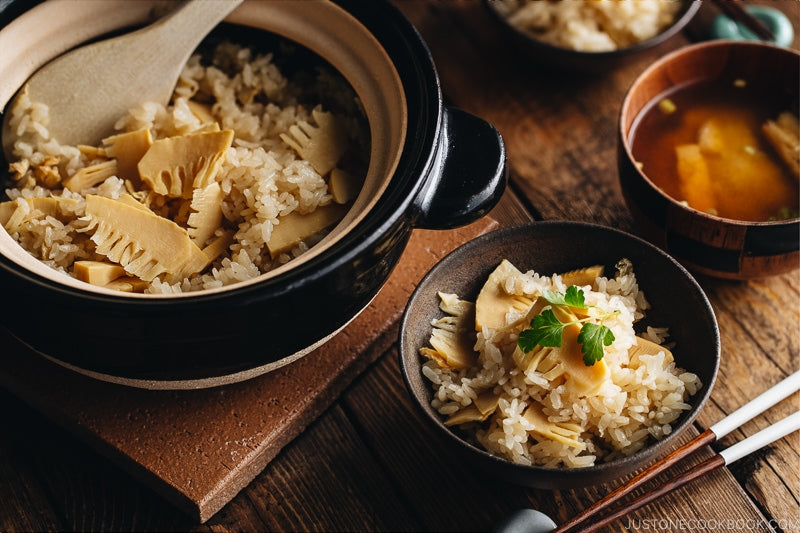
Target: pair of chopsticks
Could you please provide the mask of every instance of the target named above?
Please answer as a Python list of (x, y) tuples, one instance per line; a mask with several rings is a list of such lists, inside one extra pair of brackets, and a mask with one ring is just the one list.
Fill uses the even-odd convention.
[[(644, 483), (702, 447), (722, 438), (754, 417), (800, 389), (800, 371), (797, 371), (706, 430), (664, 458), (658, 461), (571, 519), (556, 528), (553, 533), (564, 533), (572, 530), (622, 498)], [(720, 467), (727, 465), (795, 431), (800, 429), (800, 410), (793, 414), (747, 438), (721, 451), (705, 461), (678, 475), (659, 487), (633, 500), (622, 505), (614, 511), (598, 520), (593, 519), (591, 524), (574, 530), (587, 533), (605, 526), (611, 522), (677, 488)]]
[(743, 6), (743, 3), (738, 0), (714, 0), (714, 2), (724, 13), (734, 21), (742, 24), (762, 40), (771, 42), (775, 41), (775, 37), (770, 29), (759, 20), (748, 12)]

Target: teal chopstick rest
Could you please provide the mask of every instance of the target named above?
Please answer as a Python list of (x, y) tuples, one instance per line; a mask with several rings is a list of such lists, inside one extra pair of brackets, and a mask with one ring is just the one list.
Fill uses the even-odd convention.
[[(767, 6), (757, 5), (749, 5), (744, 8), (768, 28), (776, 38), (770, 43), (785, 47), (790, 45), (794, 38), (794, 31), (790, 20), (781, 11)], [(712, 23), (710, 31), (713, 39), (750, 40), (761, 41), (759, 37), (748, 28), (725, 15), (719, 15)]]

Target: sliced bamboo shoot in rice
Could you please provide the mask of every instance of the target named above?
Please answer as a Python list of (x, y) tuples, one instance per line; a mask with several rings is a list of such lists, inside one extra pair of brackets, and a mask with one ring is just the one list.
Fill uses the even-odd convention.
[(123, 292), (134, 293), (143, 293), (150, 283), (135, 277), (126, 276), (114, 280), (105, 285), (106, 288)]
[(348, 140), (343, 126), (338, 118), (331, 113), (316, 108), (311, 112), (316, 127), (305, 121), (301, 121), (289, 128), (289, 133), (280, 135), (281, 139), (304, 159), (309, 161), (312, 166), (321, 176), (325, 176), (335, 167), (347, 148)]
[(77, 147), (81, 154), (87, 157), (87, 159), (101, 159), (99, 158), (107, 159), (108, 155), (106, 151), (103, 147), (96, 146), (82, 145), (78, 145)]
[(89, 223), (85, 231), (93, 232), (91, 240), (96, 243), (98, 253), (123, 266), (127, 272), (146, 281), (150, 281), (163, 274), (167, 282), (174, 282), (203, 269), (209, 262), (202, 250), (194, 244), (186, 231), (172, 221), (119, 201), (95, 195), (86, 195), (86, 215)]
[(596, 289), (596, 279), (604, 275), (604, 267), (601, 265), (595, 265), (586, 267), (567, 272), (562, 274), (561, 277), (562, 282), (567, 286), (574, 285), (580, 287), (590, 285), (594, 289)]
[(210, 106), (193, 100), (187, 100), (187, 104), (193, 115), (199, 119), (201, 123), (215, 123), (216, 119), (213, 114)]
[(212, 240), (202, 251), (207, 258), (209, 263), (209, 264), (226, 251), (233, 239), (233, 232), (229, 230)]
[(122, 133), (105, 138), (103, 142), (107, 156), (116, 159), (118, 171), (117, 177), (126, 180), (132, 180), (138, 182), (139, 178), (138, 164), (144, 155), (152, 145), (153, 141), (151, 133), (147, 127), (130, 132)]
[(584, 363), (582, 350), (578, 338), (581, 328), (578, 324), (572, 323), (578, 319), (573, 313), (560, 306), (553, 306), (552, 311), (560, 321), (565, 324), (562, 333), (562, 346), (557, 348), (565, 377), (566, 377), (565, 386), (580, 395), (590, 395), (596, 393), (610, 376), (610, 372), (603, 358), (589, 367)]
[(554, 347), (538, 346), (532, 350), (526, 353), (518, 346), (516, 346), (512, 356), (517, 367), (525, 373), (536, 371), (541, 371), (540, 368), (543, 368), (543, 363), (553, 351)]
[(458, 425), (470, 422), (481, 422), (485, 420), (495, 412), (499, 404), (500, 398), (490, 390), (481, 393), (474, 399), (473, 403), (455, 413), (446, 419), (444, 423), (447, 426), (451, 426)]
[(432, 348), (424, 347), (419, 350), (421, 354), (437, 362), (440, 366), (455, 369), (470, 367), (476, 363), (476, 353), (474, 349), (475, 338), (473, 329), (475, 308), (473, 303), (458, 299), (456, 295), (439, 292), (439, 296), (441, 301), (440, 306), (448, 315), (434, 322), (431, 336), (429, 342)]
[(63, 182), (64, 187), (74, 192), (81, 192), (85, 190), (98, 185), (107, 179), (112, 176), (118, 175), (118, 170), (117, 161), (112, 159), (107, 161), (100, 162), (80, 169), (68, 179)]
[(304, 214), (293, 212), (278, 219), (279, 223), (274, 226), (267, 246), (272, 259), (289, 250), (304, 240), (332, 226), (341, 220), (347, 211), (347, 207), (333, 203), (324, 206), (320, 206), (310, 213)]
[(150, 213), (154, 213), (148, 207), (140, 202), (133, 196), (129, 194), (123, 194), (119, 196), (118, 201), (130, 206), (144, 211)]
[(84, 260), (74, 262), (74, 273), (77, 279), (98, 286), (105, 286), (116, 279), (126, 275), (124, 268), (117, 263)]
[(503, 279), (522, 274), (512, 263), (504, 259), (489, 276), (480, 291), (475, 303), (476, 311), (475, 330), (480, 331), (485, 328), (495, 329), (507, 327), (506, 314), (510, 311), (524, 313), (533, 305), (534, 301), (524, 296), (508, 294), (503, 287)]
[(21, 198), (0, 203), (0, 224), (10, 233), (17, 231), (21, 224), (31, 216), (42, 217), (51, 216), (60, 220), (64, 220), (74, 218), (74, 212), (78, 204), (78, 200), (64, 197), (36, 197), (25, 199)]
[(667, 364), (674, 361), (674, 357), (670, 350), (656, 343), (636, 335), (636, 340), (637, 344), (633, 345), (628, 351), (629, 357), (632, 362), (638, 361), (638, 358), (643, 355), (655, 355), (662, 351), (665, 355), (664, 362)]
[(224, 195), (218, 182), (213, 182), (204, 188), (194, 190), (191, 205), (192, 212), (188, 217), (188, 233), (195, 244), (202, 247), (221, 225), (222, 219), (222, 203)]
[(226, 151), (231, 145), (234, 133), (231, 129), (218, 131), (184, 135), (156, 140), (138, 163), (138, 169), (141, 179), (156, 193), (172, 197), (191, 198), (195, 188), (204, 188), (212, 182), (218, 170)]
[(550, 421), (543, 412), (540, 405), (536, 404), (530, 404), (521, 417), (531, 426), (530, 432), (542, 437), (559, 442), (567, 446), (581, 450), (585, 449), (586, 445), (578, 440), (582, 432), (582, 427), (578, 424), (562, 422), (555, 423)]

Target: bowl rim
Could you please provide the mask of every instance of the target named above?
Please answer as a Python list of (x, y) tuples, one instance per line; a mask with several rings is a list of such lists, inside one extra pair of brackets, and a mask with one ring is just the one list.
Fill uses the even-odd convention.
[[(784, 220), (750, 221), (728, 218), (698, 210), (674, 198), (659, 187), (636, 165), (630, 141), (632, 132), (643, 111), (653, 100), (648, 101), (640, 110), (634, 113), (630, 110), (637, 89), (644, 80), (676, 58), (688, 54), (710, 48), (724, 48), (728, 47), (764, 49), (773, 53), (793, 55), (800, 61), (800, 52), (763, 41), (751, 41), (728, 39), (718, 39), (690, 44), (677, 49), (657, 59), (636, 76), (623, 97), (618, 115), (617, 128), (619, 147), (635, 170), (636, 175), (661, 197), (671, 205), (694, 216), (732, 227), (774, 227), (800, 225), (800, 216)], [(626, 123), (630, 123), (630, 127), (626, 128)]]
[[(719, 327), (712, 307), (705, 292), (689, 271), (670, 255), (648, 241), (622, 230), (590, 222), (559, 220), (548, 220), (523, 223), (497, 229), (477, 237), (461, 245), (439, 260), (421, 279), (409, 299), (400, 320), (398, 354), (403, 379), (416, 410), (433, 423), (445, 435), (449, 442), (453, 442), (463, 451), (479, 458), (485, 466), (496, 467), (514, 477), (519, 478), (532, 474), (556, 476), (566, 481), (563, 486), (572, 485), (589, 472), (594, 479), (621, 468), (627, 472), (643, 461), (663, 454), (683, 432), (692, 425), (710, 397), (718, 376), (721, 358), (721, 345)], [(611, 234), (627, 239), (664, 260), (679, 272), (693, 289), (712, 319), (712, 342), (715, 348), (712, 374), (693, 399), (692, 408), (681, 415), (673, 425), (671, 433), (660, 440), (651, 443), (630, 455), (589, 467), (573, 468), (563, 468), (518, 464), (493, 454), (463, 439), (451, 429), (444, 426), (441, 416), (417, 394), (412, 383), (412, 372), (420, 374), (411, 362), (412, 356), (421, 368), (419, 353), (411, 354), (404, 335), (417, 301), (425, 294), (429, 282), (442, 269), (475, 251), (490, 246), (493, 240), (508, 237), (522, 238), (528, 233), (544, 228), (570, 227)]]
[(633, 55), (637, 53), (656, 46), (670, 39), (681, 31), (694, 17), (700, 8), (700, 2), (695, 0), (681, 0), (682, 7), (677, 18), (668, 26), (652, 37), (628, 46), (612, 50), (600, 51), (582, 51), (553, 44), (539, 39), (531, 33), (517, 27), (510, 23), (505, 16), (498, 11), (492, 0), (484, 0), (485, 4), (500, 22), (514, 33), (516, 37), (525, 41), (538, 48), (555, 52), (566, 57), (578, 58), (595, 61)]

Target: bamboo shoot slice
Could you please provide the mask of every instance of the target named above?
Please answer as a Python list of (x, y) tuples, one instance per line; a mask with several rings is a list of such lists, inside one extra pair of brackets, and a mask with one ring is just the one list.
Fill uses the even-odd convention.
[(610, 377), (610, 370), (602, 359), (589, 366), (584, 363), (582, 350), (578, 338), (581, 328), (577, 324), (569, 323), (575, 321), (577, 317), (571, 312), (560, 306), (553, 306), (553, 312), (560, 321), (565, 324), (562, 333), (562, 345), (558, 348), (560, 360), (564, 366), (563, 370), (566, 377), (565, 386), (579, 395), (590, 395), (596, 393)]
[(422, 355), (435, 361), (442, 367), (456, 369), (467, 368), (474, 365), (477, 360), (477, 355), (474, 349), (475, 338), (473, 326), (474, 320), (474, 304), (461, 300), (453, 301), (454, 295), (439, 293), (443, 303), (439, 306), (447, 309), (450, 314), (434, 322), (429, 344), (433, 348), (425, 347), (419, 350)]
[(150, 281), (163, 274), (168, 282), (173, 283), (201, 270), (209, 263), (206, 256), (191, 240), (186, 230), (169, 220), (119, 201), (95, 195), (86, 195), (86, 213), (89, 223), (87, 230), (94, 232), (90, 239), (96, 243), (98, 253), (123, 266), (127, 272), (146, 281)]
[(315, 108), (312, 112), (312, 118), (318, 126), (314, 126), (305, 121), (301, 121), (289, 128), (288, 134), (280, 134), (281, 139), (294, 150), (304, 159), (308, 161), (321, 176), (327, 175), (335, 166), (346, 150), (348, 141), (346, 133), (340, 120), (330, 112), (326, 112)]
[(272, 259), (297, 245), (303, 240), (316, 234), (332, 226), (341, 220), (348, 209), (341, 205), (333, 203), (318, 207), (313, 211), (306, 214), (301, 214), (294, 212), (279, 218), (279, 223), (275, 225), (267, 245)]
[(673, 353), (668, 349), (656, 343), (636, 335), (636, 340), (637, 344), (633, 345), (628, 351), (629, 357), (632, 362), (643, 355), (654, 355), (664, 351), (665, 357), (664, 362), (668, 364), (674, 361)]
[(191, 205), (192, 212), (188, 217), (188, 234), (196, 245), (202, 247), (220, 226), (222, 221), (222, 203), (224, 195), (218, 182), (213, 182), (204, 188), (194, 190)]
[(154, 214), (150, 208), (143, 204), (130, 194), (126, 193), (119, 196), (118, 201), (130, 206), (144, 211), (150, 213)]
[(595, 265), (563, 273), (561, 276), (562, 282), (567, 286), (573, 285), (581, 287), (589, 285), (590, 286), (595, 287), (595, 282), (598, 277), (603, 276), (604, 268), (602, 265)]
[(579, 450), (585, 449), (586, 445), (578, 440), (582, 431), (581, 425), (563, 422), (554, 423), (550, 421), (543, 411), (539, 404), (531, 404), (525, 411), (522, 416), (525, 421), (532, 426), (529, 432)]
[[(31, 216), (51, 216), (63, 221), (73, 218), (75, 209), (78, 204), (78, 200), (64, 197), (37, 197), (35, 198), (19, 199), (0, 203), (0, 224), (10, 233), (17, 231), (20, 225)], [(24, 206), (18, 202), (24, 202)]]
[(187, 100), (186, 102), (193, 115), (202, 123), (215, 123), (217, 122), (212, 112), (211, 106), (192, 100)]
[(96, 261), (82, 260), (75, 262), (73, 271), (77, 279), (98, 286), (105, 286), (116, 279), (126, 275), (124, 268), (118, 264), (114, 263)]
[(233, 231), (227, 231), (216, 238), (202, 250), (209, 263), (214, 261), (218, 257), (228, 249), (233, 238)]
[(106, 138), (102, 141), (105, 146), (105, 151), (108, 156), (117, 160), (118, 177), (127, 180), (139, 181), (138, 163), (153, 144), (152, 136), (148, 128), (143, 128), (139, 130), (114, 135)]
[(481, 393), (474, 399), (473, 403), (455, 413), (446, 419), (444, 423), (447, 426), (452, 426), (470, 422), (480, 422), (484, 421), (492, 415), (498, 407), (500, 398), (490, 390)]
[(800, 179), (800, 122), (796, 116), (789, 112), (785, 112), (780, 114), (776, 120), (769, 120), (762, 126), (762, 130), (767, 139), (781, 159), (796, 178)]
[(149, 285), (149, 282), (140, 279), (135, 277), (125, 276), (112, 281), (104, 286), (106, 288), (123, 292), (134, 293), (141, 293), (145, 291)]
[(504, 259), (489, 276), (480, 291), (476, 301), (476, 314), (475, 329), (480, 332), (483, 328), (498, 329), (506, 326), (506, 314), (510, 311), (524, 312), (532, 306), (534, 301), (527, 297), (508, 294), (503, 288), (503, 280), (511, 276), (522, 274), (512, 263)]
[(74, 192), (80, 192), (100, 184), (110, 177), (118, 175), (117, 161), (112, 159), (98, 163), (82, 168), (77, 171), (69, 178), (62, 183), (64, 187)]
[(195, 188), (204, 188), (212, 182), (222, 162), (226, 151), (231, 145), (233, 137), (233, 130), (216, 131), (192, 134), (156, 140), (138, 163), (138, 169), (141, 179), (156, 193), (172, 197), (191, 198)]

